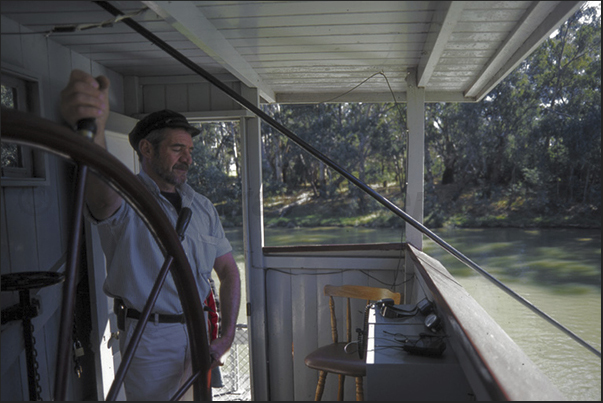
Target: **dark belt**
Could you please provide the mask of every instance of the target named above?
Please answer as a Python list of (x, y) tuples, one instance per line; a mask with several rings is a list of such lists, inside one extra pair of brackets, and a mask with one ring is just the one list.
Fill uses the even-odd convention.
[[(134, 309), (129, 308), (125, 307), (122, 300), (116, 299), (114, 301), (114, 311), (118, 317), (118, 322), (124, 323), (120, 319), (120, 315), (122, 318), (126, 317), (138, 320), (142, 317), (142, 313)], [(176, 315), (165, 314), (151, 313), (149, 317), (149, 322), (160, 323), (180, 323), (185, 324), (185, 319), (184, 314), (180, 314)], [(123, 330), (123, 325), (118, 327)]]
[[(162, 323), (185, 323), (185, 318), (183, 314), (175, 315), (163, 314), (151, 313), (149, 317), (149, 322)], [(126, 317), (139, 320), (143, 314), (137, 311), (137, 310), (126, 308)]]

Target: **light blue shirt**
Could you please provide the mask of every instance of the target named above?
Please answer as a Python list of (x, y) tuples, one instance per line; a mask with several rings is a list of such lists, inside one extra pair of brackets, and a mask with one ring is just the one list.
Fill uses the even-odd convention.
[[(106, 260), (107, 274), (103, 289), (107, 295), (123, 299), (127, 307), (142, 311), (165, 259), (153, 236), (133, 208), (124, 201), (114, 215), (103, 221), (95, 220), (86, 208), (86, 218), (97, 226)], [(217, 212), (211, 201), (193, 190), (187, 183), (176, 188), (182, 199), (182, 207), (189, 207), (193, 214), (186, 230), (183, 245), (195, 278), (201, 301), (205, 300), (210, 291), (209, 279), (215, 259), (231, 251), (232, 247), (226, 237)], [(152, 312), (164, 314), (181, 314), (182, 309), (175, 284), (169, 273)], [(178, 214), (174, 206), (161, 194), (157, 184), (142, 170), (138, 177), (156, 198), (174, 226), (177, 220)]]

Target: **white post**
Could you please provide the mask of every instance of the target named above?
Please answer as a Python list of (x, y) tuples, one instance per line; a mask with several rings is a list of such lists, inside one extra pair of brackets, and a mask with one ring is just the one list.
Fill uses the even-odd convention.
[[(407, 121), (409, 133), (408, 140), (408, 166), (407, 179), (406, 212), (419, 222), (423, 223), (424, 203), (424, 174), (425, 114), (425, 92), (423, 88), (417, 87), (417, 73), (415, 69), (409, 69), (406, 80), (407, 84)], [(406, 240), (416, 248), (422, 251), (422, 233), (409, 224), (406, 224)]]
[[(266, 311), (265, 288), (265, 274), (262, 248), (264, 244), (263, 217), (261, 141), (260, 120), (255, 117), (241, 119), (240, 125), (242, 138), (243, 152), (242, 176), (243, 196), (243, 224), (246, 272), (248, 318), (252, 395), (253, 400), (268, 400), (269, 395), (266, 340)], [(242, 85), (242, 95), (259, 107), (259, 90)]]

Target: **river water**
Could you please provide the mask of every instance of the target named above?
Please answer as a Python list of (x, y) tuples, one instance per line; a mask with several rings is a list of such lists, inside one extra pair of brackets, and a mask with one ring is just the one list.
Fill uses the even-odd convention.
[[(434, 231), (447, 242), (502, 282), (600, 351), (601, 347), (601, 234), (600, 230), (566, 229), (525, 230), (521, 229), (456, 229)], [(601, 359), (508, 295), (483, 277), (465, 266), (430, 240), (426, 239), (423, 250), (442, 262), (444, 265), (552, 381), (568, 400), (601, 400)], [(402, 235), (399, 230), (378, 228), (266, 228), (265, 241), (267, 246), (382, 242), (400, 242)], [(240, 266), (244, 267), (240, 229), (227, 229), (227, 235), (233, 244), (234, 251)]]

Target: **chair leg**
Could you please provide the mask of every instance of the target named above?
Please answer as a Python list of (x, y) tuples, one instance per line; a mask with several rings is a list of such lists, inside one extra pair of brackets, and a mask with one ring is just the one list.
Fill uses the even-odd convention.
[(345, 375), (338, 375), (339, 379), (338, 394), (338, 401), (343, 401), (344, 395), (344, 387)]
[(315, 401), (321, 401), (323, 393), (326, 380), (327, 372), (325, 371), (320, 371), (319, 376), (315, 397)]
[(364, 400), (363, 389), (363, 377), (357, 377), (355, 378), (356, 388), (356, 400), (358, 401), (362, 401)]

